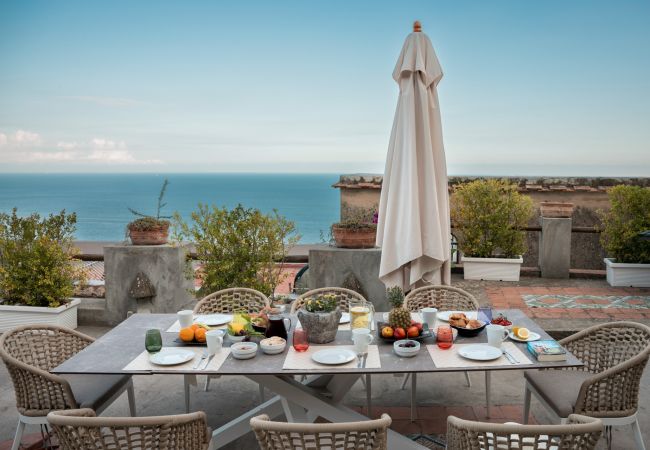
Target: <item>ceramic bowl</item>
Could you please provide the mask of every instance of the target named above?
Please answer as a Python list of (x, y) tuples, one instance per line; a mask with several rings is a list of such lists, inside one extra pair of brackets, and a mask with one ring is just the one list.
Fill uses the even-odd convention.
[[(419, 352), (420, 348), (420, 343), (417, 341), (408, 339), (399, 340), (394, 342), (393, 347), (395, 352), (398, 356), (405, 357), (413, 357)], [(413, 347), (401, 347), (406, 343), (412, 343), (416, 345)]]
[(263, 339), (260, 343), (260, 347), (264, 353), (270, 355), (282, 353), (286, 347), (286, 340), (282, 339), (281, 343), (274, 344), (270, 344), (271, 338), (266, 338), (268, 339)]
[(454, 329), (457, 330), (459, 335), (465, 337), (474, 337), (478, 335), (487, 325), (488, 323), (483, 321), (483, 325), (480, 327), (472, 329), (463, 328), (461, 327), (457, 327), (453, 325), (449, 325)]
[(235, 336), (228, 333), (227, 334), (228, 338), (231, 342), (235, 343), (238, 342), (242, 342), (246, 338), (245, 334), (244, 336)]
[(255, 357), (257, 353), (258, 345), (253, 342), (239, 342), (231, 345), (230, 347), (232, 356), (237, 359), (249, 359)]

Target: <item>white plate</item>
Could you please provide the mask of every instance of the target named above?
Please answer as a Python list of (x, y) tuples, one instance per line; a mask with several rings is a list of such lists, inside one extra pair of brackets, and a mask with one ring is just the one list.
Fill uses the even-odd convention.
[(340, 319), (339, 324), (345, 324), (350, 322), (350, 314), (347, 312), (342, 312), (341, 318)]
[(321, 364), (330, 365), (339, 365), (347, 363), (355, 359), (357, 355), (352, 351), (348, 349), (338, 349), (334, 348), (330, 349), (321, 350), (316, 352), (312, 355), (312, 359), (316, 362)]
[(226, 324), (232, 321), (233, 316), (228, 314), (222, 314), (216, 313), (218, 314), (208, 314), (196, 315), (194, 318), (194, 323), (201, 323), (210, 326), (217, 326), (221, 325)]
[(462, 357), (473, 360), (482, 361), (488, 361), (496, 359), (502, 356), (502, 351), (495, 347), (491, 346), (487, 344), (471, 344), (473, 345), (464, 346), (459, 348), (458, 352)]
[(516, 336), (513, 331), (510, 331), (508, 335), (510, 339), (520, 342), (528, 342), (540, 340), (541, 336), (535, 332), (529, 331), (529, 335), (528, 339), (522, 339)]
[(160, 352), (150, 355), (149, 359), (152, 364), (168, 366), (181, 364), (191, 360), (195, 357), (195, 353), (189, 350), (178, 348), (168, 347), (166, 348), (162, 348)]
[(449, 320), (450, 315), (451, 315), (455, 313), (463, 313), (469, 319), (476, 319), (477, 315), (477, 311), (444, 311), (440, 312), (440, 310), (437, 314), (437, 319), (443, 321), (448, 322)]

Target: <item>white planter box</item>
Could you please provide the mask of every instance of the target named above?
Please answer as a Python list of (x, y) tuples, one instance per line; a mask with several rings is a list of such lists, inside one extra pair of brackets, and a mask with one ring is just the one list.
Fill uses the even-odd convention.
[(77, 329), (77, 311), (81, 300), (77, 298), (72, 298), (69, 302), (64, 305), (55, 308), (45, 307), (5, 305), (0, 305), (0, 333), (17, 326), (28, 324), (36, 324), (57, 325), (73, 329)]
[(483, 258), (467, 257), (463, 256), (462, 259), (464, 274), (464, 279), (469, 280), (483, 280), (506, 281), (519, 281), (520, 273), (520, 267), (523, 262), (523, 257), (509, 259), (503, 258)]
[(615, 263), (613, 258), (605, 258), (607, 282), (612, 286), (639, 287), (650, 287), (650, 264)]

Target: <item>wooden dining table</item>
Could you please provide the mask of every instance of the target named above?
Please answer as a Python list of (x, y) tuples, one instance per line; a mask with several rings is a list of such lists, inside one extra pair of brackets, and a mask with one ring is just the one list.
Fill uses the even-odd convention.
[[(392, 343), (386, 343), (375, 334), (375, 342), (379, 355), (380, 367), (360, 367), (356, 365), (346, 368), (310, 365), (308, 369), (284, 368), (291, 341), (283, 353), (275, 355), (263, 354), (260, 349), (255, 359), (239, 360), (229, 355), (217, 370), (195, 370), (191, 368), (170, 371), (167, 367), (153, 366), (146, 370), (126, 370), (127, 366), (144, 351), (145, 330), (156, 328), (162, 331), (163, 347), (176, 347), (185, 345), (176, 341), (177, 333), (166, 332), (177, 319), (176, 314), (134, 314), (80, 352), (51, 371), (57, 374), (116, 374), (153, 375), (182, 374), (187, 376), (198, 375), (233, 375), (244, 376), (273, 392), (275, 396), (213, 431), (212, 443), (216, 449), (250, 432), (249, 420), (256, 415), (268, 414), (272, 419), (284, 414), (289, 422), (312, 422), (321, 417), (331, 422), (361, 421), (369, 418), (343, 405), (345, 396), (361, 376), (376, 374), (421, 373), (470, 371), (485, 371), (487, 386), (492, 372), (506, 370), (579, 367), (584, 364), (569, 352), (566, 361), (540, 362), (530, 355), (528, 364), (513, 364), (502, 358), (490, 365), (437, 366), (426, 347), (436, 342), (431, 338), (425, 339), (417, 356), (403, 359), (394, 353)], [(495, 310), (494, 314), (503, 313), (514, 323), (540, 335), (542, 339), (552, 339), (543, 329), (519, 309)], [(389, 430), (389, 449), (425, 449), (405, 436)], [(457, 337), (449, 352), (463, 344), (487, 342), (487, 332), (483, 331), (475, 337)], [(351, 345), (351, 330), (339, 329), (335, 341), (329, 345)], [(526, 353), (526, 343), (513, 342), (518, 349)], [(382, 321), (383, 313), (378, 312), (375, 317), (376, 321)], [(227, 338), (223, 346), (231, 345)], [(295, 377), (291, 375), (305, 375), (305, 377)], [(489, 391), (486, 400), (489, 406)], [(364, 377), (369, 383), (371, 377)], [(369, 394), (372, 386), (367, 386)]]

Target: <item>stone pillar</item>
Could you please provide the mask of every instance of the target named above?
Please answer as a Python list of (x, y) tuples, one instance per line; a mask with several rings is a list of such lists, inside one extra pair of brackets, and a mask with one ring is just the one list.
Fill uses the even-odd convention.
[(569, 203), (549, 203), (545, 202), (541, 204), (541, 212), (540, 223), (542, 228), (539, 245), (539, 265), (542, 277), (547, 278), (569, 278), (571, 254), (571, 242), (572, 216), (573, 205)]
[(356, 279), (365, 298), (373, 303), (376, 311), (387, 311), (391, 309), (387, 302), (384, 284), (378, 278), (381, 255), (381, 249), (377, 248), (369, 249), (348, 249), (331, 247), (322, 249), (313, 249), (309, 251), (309, 285), (310, 289), (325, 287), (345, 287), (350, 288), (349, 284)]
[(134, 299), (130, 292), (134, 281), (139, 274), (145, 275), (153, 287), (155, 294), (150, 300), (146, 299), (147, 309), (152, 313), (174, 313), (182, 309), (191, 308), (196, 301), (191, 294), (193, 290), (193, 280), (187, 278), (187, 260), (188, 248), (184, 246), (161, 245), (155, 246), (112, 245), (104, 247), (106, 314), (106, 320), (110, 326), (119, 323), (126, 318), (129, 311), (138, 312), (138, 303), (143, 301)]

